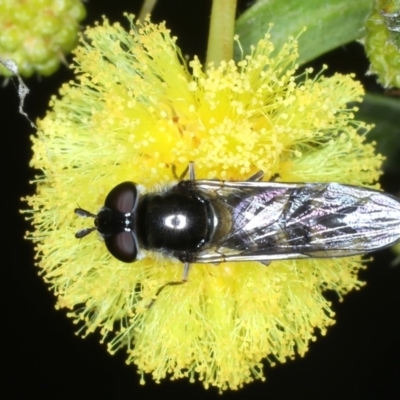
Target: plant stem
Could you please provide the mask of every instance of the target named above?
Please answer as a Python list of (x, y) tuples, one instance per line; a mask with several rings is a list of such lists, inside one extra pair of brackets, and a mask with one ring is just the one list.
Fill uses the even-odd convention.
[(157, 0), (144, 0), (143, 4), (140, 11), (138, 19), (141, 22), (143, 22), (146, 16), (151, 13), (157, 2)]
[(233, 45), (234, 27), (236, 11), (236, 6), (237, 0), (213, 0), (209, 33), (206, 63), (206, 67), (211, 62), (218, 64), (223, 60), (228, 61), (233, 58)]

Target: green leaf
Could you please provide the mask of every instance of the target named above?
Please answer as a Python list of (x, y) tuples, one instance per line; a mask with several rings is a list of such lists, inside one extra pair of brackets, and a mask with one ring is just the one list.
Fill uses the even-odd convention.
[(359, 107), (359, 111), (357, 112), (356, 119), (375, 124), (375, 128), (369, 133), (368, 138), (377, 142), (377, 151), (385, 156), (386, 160), (383, 167), (386, 172), (398, 172), (400, 168), (400, 99), (383, 95), (371, 94), (367, 94), (364, 99), (363, 103)]
[[(274, 23), (271, 32), (273, 42), (278, 50), (287, 40), (288, 36), (297, 36), (305, 26), (307, 30), (299, 37), (300, 55), (299, 64), (303, 64), (337, 47), (363, 37), (365, 33), (364, 28), (365, 21), (372, 9), (373, 0), (259, 0), (243, 14), (239, 18), (236, 23), (236, 32), (240, 38), (240, 42), (246, 55), (250, 52), (250, 45), (255, 45), (265, 34), (269, 29), (269, 24)], [(237, 48), (235, 58), (240, 60), (241, 56)]]

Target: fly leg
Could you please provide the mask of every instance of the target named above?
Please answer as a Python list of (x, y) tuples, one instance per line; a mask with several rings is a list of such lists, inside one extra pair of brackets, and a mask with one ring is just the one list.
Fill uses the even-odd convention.
[[(257, 182), (262, 181), (262, 180), (264, 176), (264, 171), (260, 170), (259, 171), (246, 180), (252, 182)], [(271, 182), (275, 182), (276, 180), (279, 176), (279, 174), (275, 174), (268, 180)]]
[(190, 161), (188, 165), (180, 175), (177, 175), (176, 168), (175, 164), (172, 164), (171, 167), (172, 173), (175, 179), (179, 181), (182, 181), (189, 172), (189, 180), (191, 181), (195, 181), (195, 177), (194, 162), (192, 161)]
[(252, 181), (257, 182), (262, 180), (264, 176), (264, 171), (260, 170), (259, 171), (247, 179), (247, 181)]
[(168, 282), (160, 287), (157, 291), (154, 298), (151, 301), (146, 307), (148, 310), (152, 307), (160, 293), (164, 290), (163, 289), (169, 286), (175, 286), (183, 284), (187, 282), (188, 275), (190, 267), (190, 264), (187, 262), (185, 262), (184, 265), (183, 275), (181, 281), (176, 281)]
[(195, 177), (195, 171), (194, 162), (192, 161), (190, 161), (188, 165), (189, 176), (189, 180), (193, 182), (196, 180)]

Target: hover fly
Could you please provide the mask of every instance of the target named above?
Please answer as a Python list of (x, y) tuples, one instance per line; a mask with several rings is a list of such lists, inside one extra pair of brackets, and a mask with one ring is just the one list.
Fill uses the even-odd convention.
[(142, 250), (157, 251), (181, 261), (184, 265), (182, 281), (170, 282), (160, 288), (157, 294), (166, 286), (180, 284), (187, 281), (190, 263), (214, 263), (242, 261), (257, 261), (267, 264), (274, 260), (345, 257), (367, 253), (390, 246), (400, 240), (400, 201), (388, 194), (374, 190), (335, 183), (293, 183), (261, 182), (263, 174), (259, 172), (247, 181), (195, 180), (194, 163), (189, 163), (189, 180), (182, 180), (176, 185), (159, 192), (141, 194), (137, 184), (130, 182), (123, 182), (112, 189), (106, 197), (104, 206), (96, 215), (80, 208), (74, 211), (80, 216), (94, 218), (94, 226), (78, 231), (75, 236), (80, 239), (96, 229), (104, 239), (108, 251), (118, 260), (128, 263), (143, 257)]

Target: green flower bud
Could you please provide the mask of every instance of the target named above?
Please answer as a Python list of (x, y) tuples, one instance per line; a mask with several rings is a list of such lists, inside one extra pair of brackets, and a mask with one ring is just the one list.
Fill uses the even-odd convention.
[[(35, 72), (45, 76), (49, 75), (56, 71), (63, 60), (65, 54), (69, 53), (76, 45), (78, 40), (79, 23), (86, 15), (86, 10), (80, 0), (62, 0), (55, 2), (51, 0), (32, 0), (28, 1), (10, 0), (5, 0), (0, 3), (0, 59), (13, 59), (17, 63), (20, 75), (28, 77)], [(10, 72), (0, 65), (0, 75), (10, 76)]]
[(365, 49), (371, 63), (370, 73), (377, 74), (379, 82), (385, 87), (400, 87), (400, 0), (377, 0), (373, 11), (366, 23), (367, 35), (365, 41)]

